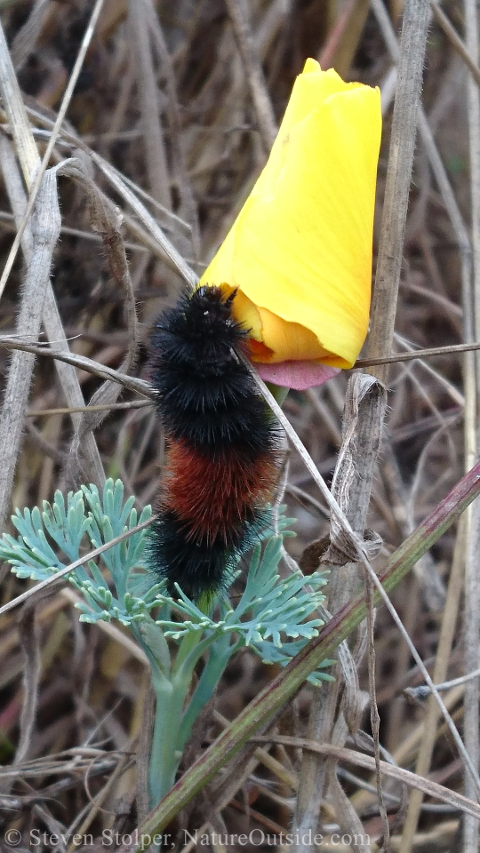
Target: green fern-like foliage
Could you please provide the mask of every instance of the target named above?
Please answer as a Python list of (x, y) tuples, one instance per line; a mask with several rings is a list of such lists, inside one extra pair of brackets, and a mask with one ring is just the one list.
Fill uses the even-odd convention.
[[(264, 537), (266, 543), (263, 550), (260, 543), (254, 548), (244, 592), (235, 608), (227, 599), (220, 602), (220, 618), (204, 614), (179, 591), (179, 600), (174, 603), (172, 610), (183, 617), (181, 621), (158, 617), (156, 623), (162, 626), (167, 637), (178, 639), (201, 626), (205, 636), (235, 635), (237, 646), (248, 646), (258, 653), (264, 662), (286, 664), (304, 645), (306, 641), (316, 636), (323, 622), (318, 616), (312, 618), (312, 611), (325, 600), (321, 590), (326, 581), (324, 574), (318, 573), (309, 577), (309, 592), (304, 589), (305, 580), (301, 572), (296, 572), (283, 579), (279, 578), (278, 567), (282, 554), (283, 535), (272, 535), (270, 528)], [(311, 681), (317, 683), (325, 674), (318, 672), (311, 676)], [(156, 597), (167, 604), (168, 599), (160, 592)], [(289, 520), (282, 519), (282, 526)]]
[[(286, 665), (318, 631), (323, 622), (314, 611), (324, 600), (322, 589), (326, 581), (324, 574), (316, 573), (308, 577), (309, 590), (305, 590), (305, 580), (298, 570), (281, 579), (279, 572), (284, 537), (293, 535), (289, 529), (291, 521), (281, 513), (269, 511), (252, 554), (243, 592), (234, 607), (225, 588), (206, 604), (191, 602), (178, 587), (176, 599), (168, 595), (165, 581), (158, 583), (146, 564), (147, 529), (134, 529), (152, 516), (149, 506), (138, 516), (132, 497), (125, 499), (122, 481), (107, 480), (101, 495), (95, 485), (85, 486), (65, 498), (57, 491), (53, 503), (44, 502), (42, 509), (17, 511), (11, 519), (19, 536), (4, 535), (0, 540), (0, 558), (9, 562), (18, 577), (46, 581), (71, 564), (81, 561), (66, 577), (80, 594), (80, 619), (89, 623), (116, 620), (128, 627), (145, 652), (151, 666), (152, 682), (157, 699), (149, 777), (151, 805), (155, 805), (173, 784), (181, 755), (200, 712), (211, 698), (230, 658), (239, 648), (249, 646), (265, 662)], [(316, 685), (331, 677), (322, 670), (331, 662), (325, 661), (308, 679)], [(191, 687), (195, 668), (201, 657), (203, 661), (202, 672), (192, 693)], [(108, 543), (112, 544), (93, 561), (87, 553)], [(129, 531), (134, 531), (119, 543), (117, 538)]]
[[(15, 574), (21, 577), (41, 581), (47, 580), (70, 564), (79, 561), (82, 554), (107, 543), (151, 517), (151, 508), (146, 506), (139, 518), (131, 497), (124, 502), (124, 490), (122, 481), (107, 480), (101, 498), (96, 486), (83, 487), (76, 493), (69, 492), (66, 500), (61, 492), (56, 491), (52, 505), (44, 500), (43, 508), (16, 510), (11, 520), (20, 535), (16, 538), (6, 533), (0, 540), (0, 558), (9, 562)], [(127, 539), (103, 552), (98, 566), (92, 559), (75, 569), (68, 577), (69, 582), (83, 595), (86, 603), (81, 605), (89, 615), (88, 621), (117, 619), (127, 626), (134, 619), (141, 619), (151, 608), (159, 606), (155, 598), (159, 585), (152, 584), (144, 559), (146, 534), (144, 530), (134, 533)], [(115, 592), (109, 589), (112, 581)]]
[[(67, 578), (82, 595), (80, 620), (89, 622), (117, 620), (128, 627), (148, 620), (162, 630), (165, 636), (178, 643), (186, 634), (202, 630), (209, 645), (222, 635), (235, 636), (234, 647), (249, 646), (266, 662), (285, 664), (318, 632), (323, 620), (312, 614), (324, 598), (321, 590), (325, 583), (325, 575), (317, 573), (309, 577), (310, 591), (304, 591), (305, 580), (299, 571), (280, 580), (278, 570), (284, 537), (292, 534), (288, 527), (291, 521), (279, 513), (274, 520), (271, 512), (253, 551), (244, 592), (234, 608), (223, 591), (214, 603), (219, 605), (220, 616), (206, 614), (179, 590), (178, 601), (167, 595), (164, 582), (157, 583), (148, 570), (145, 557), (148, 534), (145, 530), (135, 532), (127, 539), (112, 546), (100, 555), (98, 564), (92, 559), (74, 570)], [(44, 581), (80, 558), (85, 549), (96, 549), (152, 517), (150, 507), (146, 507), (139, 517), (133, 505), (134, 497), (125, 499), (122, 481), (108, 480), (101, 496), (96, 486), (84, 486), (76, 493), (69, 492), (66, 500), (61, 492), (56, 491), (53, 503), (43, 502), (43, 509), (16, 511), (11, 520), (19, 533), (18, 538), (5, 534), (0, 541), (0, 557), (10, 563), (18, 577)], [(324, 673), (312, 674), (315, 683)]]

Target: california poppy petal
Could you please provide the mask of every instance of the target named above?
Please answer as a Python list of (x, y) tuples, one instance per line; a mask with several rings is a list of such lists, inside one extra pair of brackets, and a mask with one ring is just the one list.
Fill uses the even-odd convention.
[(278, 135), (267, 163), (221, 247), (202, 277), (201, 283), (239, 289), (234, 304), (235, 315), (250, 329), (250, 336), (266, 349), (252, 347), (252, 359), (276, 362), (312, 360), (340, 368), (351, 367), (357, 358), (367, 332), (370, 298), (373, 218), (376, 175), (381, 127), (380, 98), (378, 90), (358, 84), (345, 84), (333, 70), (322, 72), (315, 60), (307, 60), (304, 72), (297, 79)]

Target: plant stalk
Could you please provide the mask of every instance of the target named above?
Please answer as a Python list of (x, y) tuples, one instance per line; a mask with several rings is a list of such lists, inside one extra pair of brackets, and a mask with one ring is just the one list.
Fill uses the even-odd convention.
[[(346, 604), (325, 627), (316, 639), (307, 644), (300, 654), (278, 674), (266, 688), (260, 692), (250, 704), (183, 776), (138, 829), (138, 835), (151, 836), (162, 831), (175, 816), (209, 781), (214, 775), (271, 716), (296, 693), (310, 673), (314, 671), (324, 659), (332, 657), (337, 647), (360, 623), (366, 616), (366, 600), (364, 592)], [(480, 461), (456, 485), (412, 535), (394, 552), (378, 577), (385, 591), (390, 592), (395, 588), (417, 562), (459, 517), (480, 493)], [(378, 604), (380, 599), (379, 591), (373, 590), (374, 604)], [(144, 848), (140, 843), (129, 852)]]

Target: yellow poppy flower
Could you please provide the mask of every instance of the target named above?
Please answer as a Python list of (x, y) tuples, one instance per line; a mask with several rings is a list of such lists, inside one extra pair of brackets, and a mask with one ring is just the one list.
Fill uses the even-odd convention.
[(355, 363), (367, 333), (370, 300), (374, 198), (381, 129), (380, 90), (356, 83), (345, 83), (333, 69), (323, 72), (316, 61), (308, 58), (302, 74), (297, 77), (279, 132), (267, 163), (226, 238), (203, 275), (200, 284), (220, 286), (228, 293), (238, 288), (233, 313), (250, 331), (251, 360), (272, 365), (288, 362), (312, 362), (337, 368), (349, 368)]

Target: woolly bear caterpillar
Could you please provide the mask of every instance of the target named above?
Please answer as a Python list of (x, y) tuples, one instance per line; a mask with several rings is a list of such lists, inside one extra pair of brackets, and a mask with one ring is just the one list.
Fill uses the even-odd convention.
[(150, 380), (155, 393), (155, 404), (162, 421), (169, 447), (167, 466), (161, 489), (158, 518), (152, 526), (149, 561), (157, 577), (167, 579), (169, 591), (174, 592), (174, 581), (191, 600), (214, 593), (227, 581), (240, 555), (251, 546), (261, 521), (266, 502), (270, 500), (277, 480), (278, 434), (275, 420), (246, 367), (235, 352), (245, 346), (246, 330), (231, 316), (235, 293), (226, 298), (219, 288), (202, 286), (192, 294), (184, 295), (174, 307), (165, 311), (155, 324), (151, 339)]

